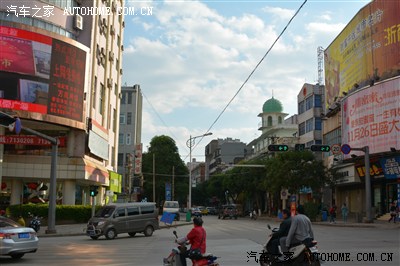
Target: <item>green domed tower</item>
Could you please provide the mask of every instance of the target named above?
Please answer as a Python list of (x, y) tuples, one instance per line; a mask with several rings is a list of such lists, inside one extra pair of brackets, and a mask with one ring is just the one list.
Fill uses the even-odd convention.
[(282, 103), (278, 100), (273, 97), (272, 98), (266, 101), (263, 106), (263, 112), (266, 113), (281, 113), (283, 110)]
[(289, 114), (283, 113), (283, 107), (281, 102), (273, 97), (269, 99), (263, 104), (262, 112), (258, 116), (262, 118), (262, 120), (259, 126), (259, 130), (260, 130), (264, 133), (271, 129), (272, 128), (283, 124), (284, 122), (284, 118)]

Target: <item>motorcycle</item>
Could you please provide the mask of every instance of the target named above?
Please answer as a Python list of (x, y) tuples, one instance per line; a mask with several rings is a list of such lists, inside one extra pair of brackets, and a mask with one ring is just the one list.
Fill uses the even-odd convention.
[[(175, 241), (178, 245), (179, 246), (173, 248), (172, 251), (168, 257), (169, 258), (164, 258), (163, 263), (164, 266), (179, 266), (183, 265), (182, 263), (180, 254), (187, 252), (187, 248), (188, 242), (180, 244), (177, 242), (178, 236), (176, 231), (172, 231), (175, 236)], [(202, 254), (202, 258), (200, 260), (196, 260), (194, 264), (194, 265), (199, 266), (203, 266), (207, 265), (212, 266), (218, 266), (220, 265), (216, 262), (217, 258), (217, 257), (210, 253), (204, 253), (206, 254)]]
[[(272, 240), (276, 239), (271, 233), (268, 239), (264, 246), (261, 254), (259, 260), (261, 266), (287, 266), (302, 265), (319, 266), (321, 265), (319, 259), (318, 254), (317, 241), (311, 239), (307, 239), (301, 243), (293, 244), (289, 249), (288, 253), (283, 254), (273, 254), (272, 248), (271, 246)], [(279, 228), (275, 228), (271, 229), (270, 225), (268, 225), (268, 229), (272, 230), (272, 233), (278, 232)]]
[(41, 224), (41, 218), (37, 215), (36, 215), (29, 213), (29, 217), (33, 218), (30, 221), (28, 226), (32, 228), (37, 232), (40, 230)]
[(256, 210), (252, 210), (254, 211), (249, 212), (250, 219), (253, 220), (257, 220), (258, 217), (257, 214)]

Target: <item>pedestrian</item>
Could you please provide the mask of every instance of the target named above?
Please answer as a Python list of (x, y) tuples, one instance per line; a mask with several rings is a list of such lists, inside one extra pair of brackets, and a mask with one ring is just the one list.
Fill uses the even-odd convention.
[(394, 202), (391, 204), (390, 211), (390, 219), (388, 220), (389, 224), (393, 218), (394, 223), (396, 223), (397, 214), (397, 210), (398, 211)]
[(330, 223), (336, 223), (335, 218), (336, 220), (336, 206), (334, 205), (332, 205), (329, 211), (330, 217)]
[(348, 206), (347, 208), (346, 203), (343, 203), (342, 207), (341, 208), (342, 216), (344, 224), (345, 223), (347, 222), (348, 210)]

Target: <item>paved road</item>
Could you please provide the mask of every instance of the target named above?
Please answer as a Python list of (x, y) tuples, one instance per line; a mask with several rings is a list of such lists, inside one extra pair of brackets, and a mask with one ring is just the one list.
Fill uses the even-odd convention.
[[(27, 254), (21, 261), (16, 261), (6, 258), (0, 258), (0, 265), (55, 265), (59, 266), (74, 265), (141, 265), (145, 266), (162, 265), (162, 258), (168, 255), (174, 244), (173, 230), (177, 231), (179, 235), (184, 235), (191, 229), (192, 225), (177, 226), (176, 228), (166, 228), (156, 231), (152, 237), (145, 237), (139, 234), (132, 238), (125, 234), (121, 234), (114, 240), (107, 240), (103, 238), (96, 240), (92, 240), (82, 234), (84, 225), (57, 226), (58, 233), (79, 230), (79, 235), (60, 237), (40, 237), (40, 250), (35, 254)], [(323, 266), (340, 265), (381, 265), (385, 266), (400, 265), (399, 253), (400, 231), (397, 225), (389, 225), (381, 223), (372, 227), (353, 227), (349, 224), (343, 227), (339, 224), (333, 225), (313, 225), (319, 244), (320, 253), (328, 254), (349, 253), (352, 261), (333, 261), (342, 257), (331, 257), (329, 261), (324, 262)], [(207, 250), (220, 257), (219, 261), (220, 265), (231, 265), (235, 266), (248, 265), (258, 265), (256, 260), (267, 235), (267, 222), (274, 226), (278, 226), (278, 221), (265, 220), (261, 219), (254, 221), (247, 218), (240, 218), (236, 220), (219, 220), (214, 216), (204, 217), (207, 234)], [(392, 254), (392, 257), (381, 257), (382, 253)], [(385, 261), (381, 259), (391, 259), (391, 261)], [(359, 252), (361, 257), (356, 258)], [(374, 257), (369, 256), (374, 253)]]

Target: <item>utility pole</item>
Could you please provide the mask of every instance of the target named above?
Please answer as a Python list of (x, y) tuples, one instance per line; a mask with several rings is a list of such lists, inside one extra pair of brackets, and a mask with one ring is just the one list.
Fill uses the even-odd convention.
[(172, 194), (171, 192), (172, 196), (172, 201), (174, 201), (174, 191), (175, 193), (174, 184), (174, 165), (172, 168)]
[(156, 202), (155, 193), (156, 195), (155, 190), (155, 155), (153, 152), (153, 202)]

